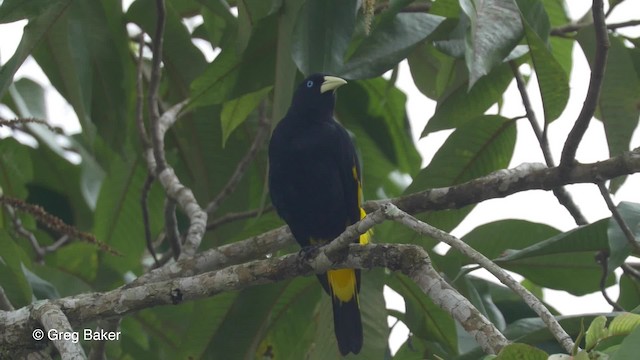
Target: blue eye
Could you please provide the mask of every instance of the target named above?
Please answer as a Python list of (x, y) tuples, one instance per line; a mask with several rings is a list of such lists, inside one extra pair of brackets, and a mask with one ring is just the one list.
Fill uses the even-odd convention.
[(313, 81), (309, 80), (306, 84), (308, 88), (311, 88), (313, 85), (314, 84)]

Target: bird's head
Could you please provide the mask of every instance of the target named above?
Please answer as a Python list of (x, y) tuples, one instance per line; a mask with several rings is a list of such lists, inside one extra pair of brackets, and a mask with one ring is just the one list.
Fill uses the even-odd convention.
[(344, 79), (338, 77), (321, 74), (313, 74), (305, 79), (298, 87), (294, 94), (289, 112), (315, 117), (324, 118), (331, 118), (335, 104), (334, 90), (347, 83)]

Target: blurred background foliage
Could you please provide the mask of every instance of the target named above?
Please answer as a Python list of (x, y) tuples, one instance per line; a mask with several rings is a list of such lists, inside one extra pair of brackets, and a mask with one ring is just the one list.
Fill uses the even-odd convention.
[[(516, 119), (484, 114), (493, 104), (502, 105), (502, 95), (514, 78), (511, 66), (528, 64), (536, 76), (542, 98), (546, 125), (557, 119), (568, 103), (572, 48), (580, 46), (590, 60), (595, 50), (594, 30), (587, 17), (577, 30), (550, 37), (552, 30), (570, 23), (562, 0), (439, 0), (435, 1), (281, 0), (167, 0), (161, 96), (164, 109), (189, 98), (189, 111), (167, 132), (166, 156), (183, 183), (191, 189), (203, 207), (220, 192), (250, 146), (258, 128), (258, 107), (263, 103), (273, 126), (285, 114), (295, 85), (309, 73), (326, 72), (350, 80), (339, 92), (335, 117), (350, 130), (362, 157), (365, 199), (386, 199), (430, 188), (455, 185), (509, 166), (516, 140)], [(152, 261), (145, 247), (140, 198), (147, 171), (136, 130), (136, 70), (140, 31), (153, 35), (156, 21), (155, 1), (67, 0), (5, 0), (0, 7), (0, 23), (29, 20), (16, 52), (0, 69), (0, 97), (4, 109), (17, 118), (51, 119), (59, 115), (48, 112), (42, 84), (26, 78), (15, 80), (13, 75), (29, 56), (35, 60), (58, 93), (72, 106), (82, 130), (74, 134), (57, 133), (38, 123), (23, 124), (0, 140), (0, 185), (2, 193), (40, 206), (79, 229), (91, 233), (123, 255), (117, 257), (77, 240), (38, 260), (31, 245), (15, 231), (10, 213), (0, 211), (0, 284), (16, 308), (37, 300), (112, 289), (147, 271)], [(330, 305), (313, 278), (300, 279), (250, 288), (176, 306), (147, 309), (121, 320), (122, 341), (108, 343), (109, 359), (249, 359), (325, 359), (339, 356), (330, 324)], [(611, 274), (633, 254), (615, 221), (604, 219), (564, 233), (548, 225), (522, 220), (504, 220), (481, 225), (463, 239), (504, 268), (522, 275), (526, 286), (541, 297), (543, 288), (563, 290), (576, 295), (598, 292), (602, 269), (593, 257), (598, 250), (611, 253), (606, 283), (620, 286), (619, 303), (629, 311), (640, 303), (640, 281), (625, 272), (619, 282)], [(476, 343), (406, 277), (379, 269), (365, 272), (361, 300), (365, 338), (362, 359), (478, 358)], [(435, 266), (511, 339), (539, 346), (549, 352), (562, 351), (530, 309), (505, 287), (460, 271), (471, 263), (454, 250), (442, 255), (432, 251), (435, 243), (393, 223), (384, 223), (376, 229), (377, 242), (416, 243), (431, 251)], [(604, 125), (611, 156), (627, 151), (639, 118), (640, 70), (639, 40), (611, 32), (608, 64), (596, 116)], [(449, 128), (454, 130), (425, 168), (413, 140), (405, 108), (407, 97), (395, 84), (399, 62), (407, 59), (417, 89), (438, 104), (421, 135)], [(265, 189), (267, 166), (266, 147), (262, 147), (234, 192), (210, 216), (210, 222), (227, 214), (262, 208), (269, 202)], [(265, 211), (261, 215), (221, 225), (206, 233), (201, 250), (241, 240), (283, 225), (274, 212)], [(449, 232), (473, 210), (473, 205), (460, 209), (418, 214), (426, 222)], [(163, 230), (164, 191), (154, 182), (148, 196), (151, 235), (156, 239)], [(407, 325), (412, 334), (394, 355), (389, 348), (388, 315)], [(17, 214), (43, 247), (54, 243), (59, 235), (42, 228), (28, 215)], [(382, 293), (385, 285), (401, 294), (407, 311), (388, 310)], [(640, 204), (620, 203), (619, 210), (637, 232)], [(581, 317), (564, 317), (562, 323), (574, 338), (579, 334)], [(145, 46), (142, 66), (145, 86), (149, 77), (150, 51)], [(625, 179), (612, 180), (610, 190), (615, 192)], [(157, 253), (167, 253), (170, 245), (159, 243)], [(187, 228), (186, 217), (179, 214), (181, 229)], [(273, 255), (298, 251), (294, 245)]]

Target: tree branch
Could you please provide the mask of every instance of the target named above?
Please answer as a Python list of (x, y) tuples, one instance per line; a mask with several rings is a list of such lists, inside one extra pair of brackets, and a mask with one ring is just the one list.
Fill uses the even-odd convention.
[[(577, 23), (565, 25), (561, 27), (551, 29), (550, 35), (555, 36), (559, 36), (563, 37), (570, 33), (578, 31), (583, 28), (591, 25), (594, 23), (589, 22), (585, 23)], [(620, 28), (638, 26), (640, 25), (640, 20), (631, 20), (623, 22), (607, 24), (605, 25), (608, 30), (616, 30)]]
[[(517, 67), (516, 63), (510, 60), (510, 63), (522, 100), (526, 112), (526, 116), (537, 138), (546, 163), (548, 167), (554, 167), (555, 165), (547, 139), (546, 132), (541, 129), (532, 106), (524, 80)], [(559, 187), (552, 190), (558, 200), (568, 211), (574, 219), (577, 225), (584, 225), (588, 223), (586, 219), (573, 199), (568, 191), (563, 187)], [(545, 129), (547, 123), (545, 118)]]
[[(33, 304), (31, 310), (33, 317), (41, 323), (44, 328), (44, 335), (50, 332), (63, 333), (70, 333), (74, 331), (65, 315), (59, 306), (53, 304), (47, 301), (40, 301)], [(53, 344), (59, 352), (62, 359), (66, 360), (87, 359), (80, 342), (67, 339), (57, 338), (52, 340)]]
[[(549, 168), (539, 163), (525, 163), (511, 169), (500, 170), (483, 177), (449, 187), (430, 189), (393, 199), (393, 203), (407, 213), (412, 214), (436, 210), (455, 209), (474, 204), (490, 199), (505, 197), (512, 194), (528, 190), (551, 190), (564, 185), (580, 183), (592, 183), (634, 173), (640, 172), (640, 148), (600, 162), (585, 164), (577, 164), (570, 168), (567, 174), (563, 176), (559, 167)], [(388, 200), (377, 200), (364, 203), (363, 207), (369, 212), (377, 209)]]
[(603, 7), (603, 0), (593, 0), (593, 4), (592, 8), (594, 23), (596, 46), (595, 58), (593, 64), (588, 91), (582, 109), (575, 122), (574, 126), (570, 132), (565, 143), (561, 156), (560, 167), (566, 173), (571, 166), (573, 166), (577, 149), (588, 126), (595, 112), (601, 90), (606, 65), (608, 49), (610, 46), (607, 29), (605, 23)]
[(456, 249), (474, 261), (487, 270), (522, 298), (527, 305), (538, 314), (553, 335), (568, 353), (572, 353), (574, 342), (544, 305), (530, 292), (497, 265), (493, 262), (464, 242), (449, 234), (443, 231), (433, 227), (415, 218), (392, 205), (390, 205), (386, 211), (387, 215), (394, 220), (422, 235), (432, 237), (449, 245)]

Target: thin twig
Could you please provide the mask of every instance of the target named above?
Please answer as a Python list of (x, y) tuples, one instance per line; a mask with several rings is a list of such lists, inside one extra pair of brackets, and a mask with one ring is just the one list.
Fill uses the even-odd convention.
[(14, 129), (19, 127), (17, 125), (22, 125), (30, 123), (36, 123), (42, 125), (46, 127), (53, 132), (60, 134), (64, 133), (62, 129), (58, 127), (54, 127), (45, 120), (35, 118), (31, 117), (25, 118), (20, 118), (8, 120), (9, 119), (0, 118), (0, 126), (6, 126)]
[(138, 45), (139, 47), (138, 52), (136, 80), (136, 124), (139, 138), (144, 149), (148, 149), (152, 147), (152, 145), (149, 139), (144, 122), (144, 88), (143, 84), (144, 80), (143, 73), (143, 62), (144, 64), (143, 52), (145, 44), (144, 41), (144, 31), (139, 36), (139, 41)]
[(606, 282), (608, 275), (609, 277), (608, 260), (609, 255), (608, 251), (599, 251), (595, 257), (596, 262), (600, 265), (601, 269), (601, 275), (599, 283), (599, 288), (602, 295), (605, 300), (612, 306), (614, 311), (625, 311), (625, 309), (623, 308), (612, 299), (609, 296), (606, 290)]
[[(91, 341), (91, 350), (89, 354), (88, 360), (106, 360), (107, 358), (105, 353), (108, 340), (104, 340), (99, 340)], [(118, 317), (107, 319), (99, 320), (95, 332), (101, 333), (105, 332), (110, 333), (116, 332), (120, 323), (121, 318)]]
[(173, 255), (173, 258), (177, 260), (180, 255), (181, 251), (181, 239), (179, 231), (178, 226), (176, 215), (176, 211), (177, 205), (175, 201), (169, 198), (165, 202), (164, 210), (165, 226), (165, 230), (166, 238), (171, 246)]
[(591, 73), (590, 81), (586, 97), (582, 109), (575, 122), (574, 126), (570, 132), (565, 143), (562, 153), (559, 167), (566, 173), (574, 164), (577, 149), (584, 135), (595, 112), (601, 90), (607, 59), (608, 50), (610, 46), (607, 29), (604, 21), (603, 0), (593, 0), (593, 4), (592, 8), (594, 23), (596, 45), (595, 56)]
[(151, 73), (149, 83), (148, 108), (151, 127), (151, 134), (154, 158), (156, 163), (155, 172), (158, 175), (167, 168), (163, 144), (163, 140), (160, 129), (159, 96), (159, 89), (161, 77), (161, 69), (163, 45), (163, 38), (165, 23), (165, 7), (164, 0), (156, 0), (156, 27), (153, 40)]
[(100, 250), (108, 252), (114, 255), (120, 256), (121, 254), (106, 244), (96, 239), (94, 235), (79, 230), (74, 227), (67, 224), (57, 217), (49, 213), (39, 206), (27, 203), (19, 199), (4, 195), (0, 197), (0, 202), (11, 207), (12, 209), (21, 211), (32, 215), (38, 222), (54, 232), (74, 238), (79, 239), (97, 246)]
[(148, 207), (148, 196), (152, 185), (156, 177), (149, 171), (142, 188), (141, 193), (140, 203), (142, 212), (142, 217), (144, 229), (145, 241), (147, 248), (149, 252), (152, 256), (156, 264), (158, 264), (158, 260), (152, 240)]
[(220, 192), (216, 196), (206, 207), (206, 212), (210, 214), (215, 212), (219, 208), (221, 204), (228, 196), (234, 192), (237, 186), (243, 177), (249, 166), (263, 145), (267, 137), (270, 130), (270, 122), (266, 115), (265, 106), (263, 102), (259, 107), (258, 112), (258, 129), (254, 139), (248, 151), (238, 164), (234, 172)]
[(623, 218), (613, 202), (612, 198), (603, 181), (598, 181), (597, 185), (603, 198), (613, 217), (617, 223), (623, 233), (629, 244), (635, 253), (640, 254), (640, 245), (636, 239), (633, 232)]
[(25, 228), (24, 227), (20, 218), (15, 211), (11, 206), (5, 203), (4, 206), (5, 210), (9, 215), (12, 221), (14, 229), (19, 235), (27, 240), (31, 246), (35, 253), (37, 262), (42, 262), (43, 259), (46, 253), (40, 246), (38, 241), (33, 233)]
[[(577, 23), (565, 25), (561, 27), (551, 29), (550, 35), (555, 36), (559, 36), (563, 37), (570, 33), (576, 32), (583, 28), (587, 27), (592, 25), (594, 23), (588, 22), (583, 23)], [(623, 22), (607, 24), (605, 25), (608, 30), (616, 30), (620, 28), (638, 26), (640, 25), (640, 20), (631, 20)]]
[(632, 264), (624, 263), (621, 266), (625, 274), (636, 279), (636, 281), (640, 281), (640, 271), (637, 270)]
[(207, 225), (206, 230), (211, 231), (215, 229), (220, 226), (236, 221), (242, 220), (250, 218), (266, 213), (273, 211), (274, 209), (272, 205), (269, 205), (262, 209), (257, 209), (241, 212), (228, 213), (220, 217), (213, 220)]
[[(525, 82), (515, 62), (511, 61), (510, 65), (518, 87), (526, 113), (526, 116), (537, 138), (546, 163), (548, 167), (554, 167), (555, 165), (548, 142), (547, 133), (541, 129), (532, 106)], [(565, 187), (559, 187), (552, 190), (558, 200), (568, 211), (574, 219), (577, 225), (586, 225), (588, 222), (571, 196)], [(545, 119), (545, 129), (547, 123)]]

